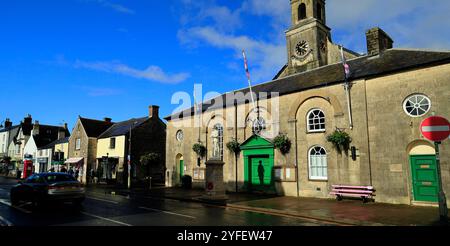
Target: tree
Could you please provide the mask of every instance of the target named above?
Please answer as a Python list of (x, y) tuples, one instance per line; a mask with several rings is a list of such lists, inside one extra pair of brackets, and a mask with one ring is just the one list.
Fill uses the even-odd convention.
[(145, 173), (146, 178), (149, 178), (151, 173), (151, 167), (153, 166), (157, 166), (161, 161), (161, 155), (158, 153), (151, 152), (141, 156), (140, 160), (141, 166), (143, 169), (143, 170)]

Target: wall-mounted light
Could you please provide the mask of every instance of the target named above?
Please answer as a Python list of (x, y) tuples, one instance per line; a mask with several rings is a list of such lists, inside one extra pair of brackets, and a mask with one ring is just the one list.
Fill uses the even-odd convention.
[(351, 156), (353, 161), (356, 161), (357, 157), (357, 153), (356, 152), (357, 150), (355, 146), (352, 146), (351, 149)]

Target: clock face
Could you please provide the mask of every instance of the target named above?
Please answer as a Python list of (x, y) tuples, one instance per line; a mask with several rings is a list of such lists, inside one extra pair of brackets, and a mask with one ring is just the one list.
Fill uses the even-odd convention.
[(300, 41), (296, 46), (295, 51), (299, 56), (303, 56), (307, 54), (309, 48), (309, 44), (304, 40)]

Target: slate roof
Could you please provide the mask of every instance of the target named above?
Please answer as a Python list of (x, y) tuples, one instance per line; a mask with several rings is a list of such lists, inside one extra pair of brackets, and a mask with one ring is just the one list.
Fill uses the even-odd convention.
[(85, 130), (88, 137), (98, 138), (98, 137), (115, 123), (112, 122), (103, 121), (97, 120), (84, 118), (80, 117), (80, 120)]
[[(362, 56), (347, 61), (351, 69), (350, 80), (374, 77), (405, 70), (435, 65), (450, 63), (450, 52), (441, 52), (417, 50), (395, 49), (389, 49), (376, 56)], [(255, 93), (264, 92), (279, 92), (280, 96), (305, 90), (344, 82), (344, 75), (343, 68), (341, 63), (336, 63), (286, 77), (257, 85), (252, 88)], [(226, 95), (238, 92), (248, 93), (249, 89), (245, 88), (236, 91), (223, 94), (219, 97), (203, 103), (202, 108), (203, 112), (213, 109), (214, 101), (221, 98), (225, 102), (225, 107), (233, 106), (235, 102), (227, 102)], [(190, 116), (194, 115), (194, 107), (165, 117), (166, 121), (175, 118), (182, 118), (183, 116)], [(237, 105), (248, 102), (248, 100), (236, 100)]]
[(17, 126), (13, 126), (5, 128), (0, 129), (0, 133), (5, 132), (7, 132), (15, 129), (20, 127), (22, 125), (15, 125)]
[(49, 149), (54, 147), (55, 145), (64, 143), (68, 143), (70, 137), (65, 137), (67, 138), (63, 138), (50, 143), (50, 144), (44, 146), (39, 148), (38, 146), (39, 151), (41, 149)]
[[(39, 134), (33, 136), (35, 143), (38, 149), (43, 149), (41, 148), (53, 142), (58, 139), (58, 131), (65, 128), (57, 126), (39, 125)], [(68, 129), (65, 129), (65, 134), (66, 136), (70, 136)]]
[(117, 123), (112, 126), (107, 130), (99, 136), (99, 139), (125, 135), (130, 131), (130, 126), (132, 130), (133, 129), (142, 124), (146, 121), (150, 119), (149, 117), (142, 117), (144, 118), (139, 118), (135, 119), (135, 118), (125, 121)]

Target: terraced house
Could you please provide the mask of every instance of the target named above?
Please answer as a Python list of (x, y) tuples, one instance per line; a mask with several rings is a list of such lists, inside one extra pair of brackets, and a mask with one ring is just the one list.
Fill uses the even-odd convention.
[(77, 121), (72, 131), (72, 134), (69, 139), (68, 159), (64, 163), (68, 165), (68, 168), (72, 168), (79, 171), (79, 180), (84, 183), (88, 182), (87, 175), (89, 170), (95, 167), (96, 163), (97, 145), (97, 138), (110, 127), (114, 124), (110, 118), (106, 118), (102, 121), (98, 120), (84, 118), (80, 116)]
[[(149, 106), (149, 116), (139, 118), (135, 118), (121, 122), (116, 123), (99, 136), (97, 146), (97, 164), (95, 170), (101, 173), (100, 179), (110, 183), (116, 183), (126, 185), (130, 182), (136, 185), (142, 185), (147, 177), (152, 177), (152, 182), (164, 183), (165, 161), (165, 149), (166, 127), (165, 123), (159, 118), (159, 106)], [(150, 154), (155, 154), (161, 157), (149, 166), (143, 166), (140, 160), (144, 156)], [(128, 174), (132, 174), (129, 181)]]
[[(394, 48), (394, 41), (380, 27), (367, 30), (367, 54), (361, 54), (341, 48), (332, 41), (331, 30), (327, 25), (324, 0), (290, 0), (292, 25), (286, 32), (288, 61), (280, 71), (274, 71), (275, 78), (271, 81), (253, 86), (255, 105), (246, 89), (230, 92), (203, 103), (198, 109), (194, 107), (167, 117), (166, 166), (169, 186), (180, 185), (182, 175), (191, 175), (198, 185), (204, 187), (204, 176), (199, 175), (205, 167), (205, 161), (213, 156), (213, 147), (217, 140), (224, 163), (224, 177), (228, 190), (270, 192), (282, 195), (325, 198), (331, 197), (332, 185), (356, 185), (373, 186), (377, 191), (376, 201), (403, 204), (433, 204), (437, 202), (438, 180), (436, 168), (436, 155), (432, 143), (424, 139), (419, 130), (420, 123), (427, 117), (433, 115), (450, 116), (450, 52)], [(445, 192), (450, 194), (450, 140), (442, 143), (442, 180)], [(344, 133), (349, 134), (348, 148), (338, 148), (326, 137)], [(291, 141), (291, 148), (286, 154), (275, 148), (274, 139), (278, 136), (284, 136)], [(241, 150), (237, 155), (224, 147), (234, 139), (239, 141)], [(205, 147), (207, 152), (205, 157), (197, 155), (193, 150), (194, 143), (199, 143)], [(342, 63), (341, 54), (347, 61), (350, 69), (347, 74)]]

